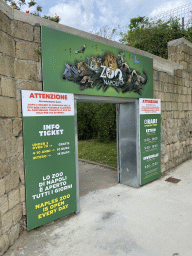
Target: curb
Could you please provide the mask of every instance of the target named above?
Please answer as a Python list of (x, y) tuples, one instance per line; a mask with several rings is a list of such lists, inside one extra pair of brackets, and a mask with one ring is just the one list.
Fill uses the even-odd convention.
[(91, 164), (96, 165), (100, 165), (98, 166), (104, 167), (113, 171), (117, 171), (117, 168), (112, 167), (107, 165), (95, 162), (83, 159), (79, 159), (78, 157), (78, 161), (79, 161)]

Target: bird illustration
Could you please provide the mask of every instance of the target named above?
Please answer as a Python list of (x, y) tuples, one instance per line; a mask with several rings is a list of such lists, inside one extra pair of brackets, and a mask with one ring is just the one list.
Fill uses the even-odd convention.
[(135, 64), (138, 63), (136, 64), (140, 63), (135, 54), (134, 56), (134, 60), (135, 58), (134, 64)]
[(81, 48), (81, 49), (75, 51), (76, 54), (80, 53), (84, 53), (84, 52), (86, 48), (86, 44), (84, 44)]

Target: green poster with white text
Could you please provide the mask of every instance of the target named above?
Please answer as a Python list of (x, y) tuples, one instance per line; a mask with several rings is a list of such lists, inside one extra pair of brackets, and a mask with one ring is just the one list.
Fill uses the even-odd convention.
[(140, 115), (140, 141), (141, 163), (141, 185), (145, 184), (158, 178), (161, 176), (161, 108), (159, 99), (140, 99), (139, 103)]
[(26, 190), (27, 218), (27, 229), (30, 230), (76, 211), (77, 207), (76, 198), (76, 178), (75, 145), (75, 131), (74, 108), (74, 98), (73, 94), (66, 94), (45, 92), (27, 91), (22, 91), (23, 126), (24, 136), (24, 148), (25, 168)]

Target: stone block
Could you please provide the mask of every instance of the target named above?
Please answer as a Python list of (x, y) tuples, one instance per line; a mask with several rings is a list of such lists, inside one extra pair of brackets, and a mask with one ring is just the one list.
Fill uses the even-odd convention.
[(7, 140), (6, 141), (7, 155), (7, 156), (11, 156), (16, 154), (17, 152), (18, 146), (17, 148), (16, 138), (13, 136)]
[(168, 83), (168, 74), (164, 72), (159, 72), (159, 80), (165, 83)]
[(166, 111), (170, 111), (171, 109), (171, 102), (166, 102)]
[(164, 83), (164, 92), (168, 92), (168, 83)]
[(12, 20), (11, 27), (12, 31), (12, 35), (13, 37), (28, 41), (33, 41), (33, 26), (27, 23), (22, 22), (17, 20)]
[(179, 118), (179, 111), (174, 111), (174, 117), (175, 119)]
[(179, 111), (179, 118), (184, 118), (185, 116), (184, 117), (184, 112), (183, 111)]
[(170, 62), (176, 62), (177, 64), (178, 61), (177, 54), (172, 54), (169, 59), (172, 61)]
[(20, 99), (19, 101), (18, 99), (17, 103), (18, 117), (22, 117), (22, 107)]
[(0, 160), (4, 160), (6, 157), (7, 156), (6, 151), (6, 142), (4, 141), (0, 141)]
[(20, 202), (20, 195), (19, 188), (14, 190), (13, 190), (8, 193), (8, 197), (9, 209), (11, 209), (15, 206)]
[(9, 230), (7, 234), (8, 234), (10, 245), (13, 245), (16, 239), (18, 239), (20, 231), (20, 224), (15, 224), (17, 225), (12, 226), (10, 230)]
[(169, 159), (168, 154), (166, 154), (163, 159), (163, 163), (167, 163)]
[(19, 134), (22, 130), (22, 120), (18, 119), (14, 120), (13, 121), (13, 134), (14, 136), (18, 136)]
[(168, 93), (166, 93), (164, 94), (165, 98), (165, 101), (172, 101), (173, 97), (172, 99), (172, 94)]
[(25, 194), (25, 187), (23, 184), (20, 188), (20, 200), (21, 202), (25, 202), (26, 201)]
[(11, 19), (5, 14), (1, 11), (0, 12), (0, 30), (3, 31), (8, 34), (11, 35)]
[(183, 70), (179, 69), (177, 69), (176, 72), (177, 76), (181, 78), (182, 78), (183, 74), (182, 76), (183, 73)]
[(182, 86), (179, 86), (178, 84), (178, 94), (182, 94)]
[(166, 171), (166, 167), (165, 164), (161, 164), (161, 173), (165, 172)]
[(17, 115), (17, 108), (16, 99), (12, 98), (9, 98), (0, 96), (0, 116), (3, 117), (16, 117)]
[(16, 96), (16, 85), (15, 80), (4, 77), (2, 77), (1, 80), (1, 86), (2, 92), (2, 96), (13, 97), (15, 98)]
[(7, 193), (12, 190), (16, 188), (19, 184), (19, 172), (13, 172), (15, 173), (11, 173), (4, 178), (5, 182), (5, 189), (6, 193)]
[(188, 88), (186, 87), (182, 87), (182, 94), (188, 94)]
[(33, 80), (37, 80), (37, 66), (36, 64), (23, 61), (15, 61), (14, 65), (15, 71), (15, 78), (18, 79)]
[(37, 78), (39, 82), (42, 82), (42, 75), (41, 62), (37, 62)]
[(192, 64), (187, 65), (189, 66), (188, 70), (192, 71)]
[(164, 101), (165, 97), (164, 96), (164, 92), (161, 92), (160, 95), (161, 102)]
[(20, 202), (18, 205), (17, 205), (11, 210), (13, 218), (13, 223), (14, 225), (18, 223), (21, 219), (22, 215), (22, 206)]
[(181, 97), (181, 102), (186, 103), (184, 102), (188, 102), (187, 99), (187, 95), (180, 95)]
[(24, 169), (19, 169), (19, 177), (21, 181), (22, 184), (25, 184), (25, 174)]
[(173, 84), (174, 82), (174, 76), (173, 75), (169, 75), (168, 73), (168, 83)]
[(189, 109), (189, 103), (184, 103), (183, 108), (183, 109), (188, 111)]
[(12, 77), (14, 77), (14, 59), (10, 57), (4, 55), (0, 55), (0, 65), (1, 75)]
[(4, 179), (0, 179), (0, 198), (3, 194), (4, 196), (5, 190), (5, 184)]
[(177, 48), (176, 47), (178, 46), (168, 46), (168, 55), (169, 57), (173, 54), (177, 52)]
[(0, 52), (1, 52), (11, 57), (15, 57), (15, 42), (12, 38), (12, 37), (1, 31), (0, 32)]
[(23, 81), (21, 84), (21, 89), (24, 90), (31, 90), (42, 91), (42, 83), (38, 82), (28, 81)]
[(22, 202), (22, 207), (23, 211), (22, 215), (23, 213), (23, 216), (26, 216), (26, 203), (24, 202)]
[(7, 212), (8, 210), (8, 199), (6, 194), (0, 197), (0, 214), (1, 216)]
[(159, 81), (159, 71), (155, 70), (153, 70), (153, 80), (158, 81)]
[(16, 44), (16, 58), (21, 59), (19, 60), (24, 60), (37, 61), (35, 62), (39, 61), (39, 53), (38, 55), (37, 50), (40, 50), (40, 46), (36, 43), (33, 43), (21, 41), (17, 41)]
[(162, 82), (157, 83), (159, 84), (158, 87), (160, 92), (164, 92), (164, 83)]
[(178, 103), (174, 102), (172, 102), (171, 105), (171, 110), (175, 111), (178, 110)]
[(178, 103), (178, 110), (181, 111), (182, 111), (184, 107), (183, 108), (183, 103)]
[(5, 235), (0, 236), (0, 254), (1, 256), (4, 255), (4, 254), (7, 250), (9, 247), (9, 239), (7, 234), (3, 234)]
[(161, 111), (165, 111), (166, 106), (166, 102), (161, 102)]
[(18, 171), (19, 162), (18, 155), (13, 155), (12, 157), (11, 155), (10, 166), (11, 173)]
[(188, 53), (188, 48), (187, 44), (181, 44), (179, 45), (178, 46), (178, 52), (181, 52)]
[(180, 65), (182, 65), (184, 70), (188, 70), (189, 68), (189, 66), (187, 62), (185, 61), (180, 61)]
[(17, 138), (18, 151), (17, 151), (21, 157), (21, 154), (23, 159), (23, 142), (24, 144), (23, 140), (23, 136), (22, 138), (21, 136)]
[(184, 86), (189, 87), (190, 87), (190, 80), (186, 79), (185, 78), (184, 85)]
[(155, 81), (153, 82), (154, 88), (154, 90), (159, 91), (160, 91), (160, 82), (159, 81)]
[(168, 84), (168, 92), (173, 93), (174, 89), (173, 91), (173, 84), (169, 84), (168, 82), (167, 86)]
[(174, 76), (174, 84), (177, 85), (178, 83), (178, 77), (176, 76)]
[(11, 171), (10, 167), (10, 163), (9, 158), (5, 158), (4, 160), (0, 160), (0, 171), (1, 169), (0, 174), (0, 178), (2, 178), (8, 175), (8, 173), (9, 175)]
[(177, 58), (178, 62), (185, 61), (185, 55), (187, 55), (183, 52), (177, 54)]
[(40, 26), (34, 26), (34, 41), (37, 43), (41, 43), (41, 32), (40, 34), (41, 30), (40, 32)]
[(183, 86), (184, 84), (183, 78), (178, 78), (178, 84), (179, 86)]
[(4, 214), (3, 214), (1, 219), (2, 221), (2, 232), (3, 234), (11, 228), (12, 225), (13, 227), (13, 215), (12, 211), (8, 211)]

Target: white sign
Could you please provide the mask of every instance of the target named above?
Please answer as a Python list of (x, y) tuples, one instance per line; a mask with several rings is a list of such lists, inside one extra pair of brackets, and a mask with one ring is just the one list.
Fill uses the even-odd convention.
[(140, 115), (145, 114), (161, 114), (161, 103), (160, 99), (148, 99), (140, 98), (139, 101), (139, 113)]
[(22, 106), (23, 116), (74, 116), (74, 94), (57, 93), (51, 92), (34, 91), (22, 90)]

